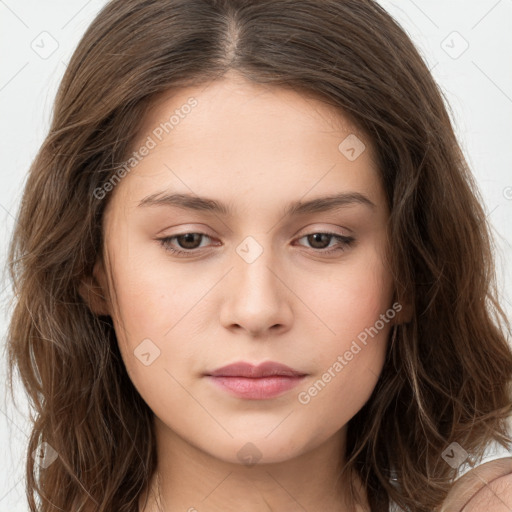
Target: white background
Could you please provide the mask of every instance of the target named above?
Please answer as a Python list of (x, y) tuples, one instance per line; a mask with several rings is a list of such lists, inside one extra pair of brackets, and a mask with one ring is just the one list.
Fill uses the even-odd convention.
[[(381, 4), (401, 23), (422, 53), (450, 104), (457, 134), (483, 194), (489, 219), (494, 227), (498, 245), (497, 264), (502, 304), (512, 318), (512, 297), (510, 293), (512, 278), (512, 232), (510, 228), (512, 211), (512, 0), (398, 0), (394, 2), (381, 0)], [(86, 28), (103, 5), (106, 0), (0, 0), (0, 49), (2, 56), (0, 71), (0, 142), (1, 146), (0, 189), (0, 266), (4, 266), (6, 250), (27, 171), (48, 128), (53, 99), (69, 58)], [(16, 410), (7, 395), (5, 387), (5, 356), (0, 362), (0, 443), (3, 459), (0, 465), (0, 512), (27, 512), (24, 494), (24, 453), (28, 432), (26, 404), (22, 393), (18, 393), (21, 410)], [(0, 348), (4, 347), (8, 316), (9, 284), (5, 276), (0, 283), (1, 304), (0, 317)]]

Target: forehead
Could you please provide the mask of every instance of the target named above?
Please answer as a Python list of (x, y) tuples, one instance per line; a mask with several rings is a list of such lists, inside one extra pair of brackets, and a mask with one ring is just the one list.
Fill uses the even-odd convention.
[[(292, 89), (252, 83), (242, 78), (231, 76), (211, 83), (166, 91), (156, 97), (142, 120), (133, 150), (137, 151), (146, 144), (152, 147), (115, 189), (115, 195), (122, 189), (129, 195), (132, 204), (146, 196), (166, 189), (178, 192), (225, 198), (226, 202), (233, 202), (235, 193), (239, 201), (253, 199), (255, 204), (262, 206), (273, 200), (293, 201), (303, 196), (310, 190), (312, 195), (341, 190), (359, 191), (363, 190), (376, 198), (380, 193), (378, 175), (371, 142), (351, 121), (338, 110), (315, 97)], [(346, 152), (347, 148), (357, 150), (356, 159)]]
[[(265, 125), (266, 118), (282, 134), (304, 133), (309, 127), (311, 131), (336, 131), (340, 133), (353, 133), (365, 137), (353, 120), (340, 108), (328, 103), (320, 94), (287, 86), (280, 86), (269, 84), (258, 84), (230, 72), (222, 78), (199, 85), (172, 89), (161, 93), (154, 98), (139, 128), (139, 139), (151, 132), (175, 113), (172, 130), (175, 140), (180, 139), (179, 134), (187, 132), (186, 125), (193, 125), (194, 129), (211, 126), (211, 116), (222, 112), (222, 116), (216, 118), (216, 124), (220, 127), (227, 125), (239, 127), (253, 122), (255, 135), (259, 127)], [(191, 116), (181, 110), (187, 110), (192, 97), (196, 103)], [(180, 123), (187, 117), (192, 118), (186, 123)], [(291, 119), (296, 123), (290, 124)]]

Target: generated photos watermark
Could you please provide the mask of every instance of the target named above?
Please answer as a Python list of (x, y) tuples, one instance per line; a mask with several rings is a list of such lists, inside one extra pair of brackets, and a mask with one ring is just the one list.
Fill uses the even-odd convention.
[(326, 387), (328, 383), (340, 373), (367, 344), (369, 337), (373, 338), (397, 315), (395, 314), (402, 310), (402, 305), (396, 302), (385, 313), (380, 315), (379, 320), (376, 321), (373, 326), (366, 328), (358, 334), (357, 339), (353, 340), (349, 349), (345, 351), (343, 355), (339, 355), (330, 367), (323, 373), (321, 377), (305, 391), (301, 391), (297, 397), (300, 404), (306, 405)]
[(152, 130), (152, 134), (148, 135), (144, 143), (140, 146), (138, 150), (133, 152), (131, 157), (100, 187), (94, 189), (93, 194), (96, 199), (101, 200), (106, 196), (108, 192), (112, 191), (116, 185), (154, 149), (163, 140), (164, 136), (170, 133), (198, 104), (197, 98), (190, 97), (185, 104), (181, 105), (168, 120), (161, 123)]

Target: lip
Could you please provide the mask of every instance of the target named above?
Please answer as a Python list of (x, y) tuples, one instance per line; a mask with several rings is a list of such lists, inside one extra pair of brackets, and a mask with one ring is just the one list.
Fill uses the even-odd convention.
[(271, 361), (267, 361), (257, 365), (245, 362), (238, 362), (224, 366), (206, 374), (207, 376), (220, 377), (235, 377), (256, 378), (280, 376), (291, 377), (303, 376), (307, 374), (293, 369), (283, 364)]
[(273, 398), (278, 396), (298, 385), (304, 378), (307, 374), (293, 369), (280, 363), (269, 361), (256, 366), (252, 364), (244, 362), (238, 362), (217, 369), (204, 375), (209, 379), (209, 380), (219, 387), (235, 396), (247, 399), (260, 400)]

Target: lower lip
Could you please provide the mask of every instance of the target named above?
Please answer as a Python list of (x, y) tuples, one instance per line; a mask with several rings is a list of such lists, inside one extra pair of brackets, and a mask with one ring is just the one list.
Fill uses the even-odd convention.
[(225, 377), (221, 376), (217, 377), (209, 376), (207, 377), (218, 386), (230, 392), (236, 396), (247, 399), (260, 400), (268, 399), (276, 397), (289, 390), (297, 386), (304, 378), (304, 376), (290, 377), (292, 376), (277, 376), (257, 378), (231, 377)]

